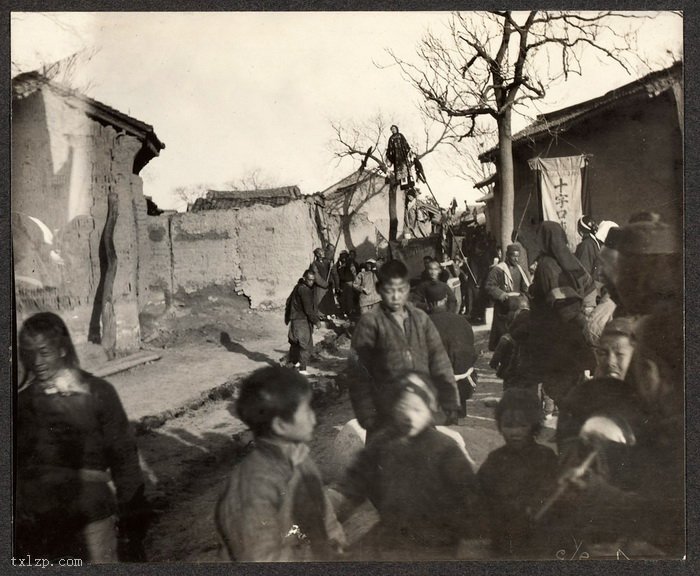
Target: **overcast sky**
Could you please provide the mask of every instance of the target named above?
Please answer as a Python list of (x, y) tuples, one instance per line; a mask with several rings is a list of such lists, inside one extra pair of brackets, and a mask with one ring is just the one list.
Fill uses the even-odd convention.
[[(395, 68), (379, 69), (374, 62), (389, 64), (385, 49), (390, 46), (400, 57), (412, 58), (418, 41), (427, 29), (441, 30), (449, 14), (437, 12), (320, 13), (209, 13), (15, 13), (11, 19), (13, 73), (30, 70), (86, 47), (99, 50), (81, 70), (78, 83), (90, 80), (88, 95), (154, 126), (156, 133), (167, 146), (142, 172), (144, 190), (163, 208), (183, 208), (171, 191), (177, 186), (206, 183), (217, 187), (257, 169), (280, 185), (298, 184), (304, 194), (323, 190), (358, 167), (356, 160), (339, 162), (333, 158), (331, 121), (362, 121), (381, 111), (390, 123), (397, 123), (410, 142), (421, 138), (421, 124), (415, 109), (416, 93)], [(634, 79), (618, 67), (595, 60), (586, 63), (585, 74), (553, 88), (531, 116), (592, 98)], [(638, 46), (653, 68), (661, 68), (682, 52), (682, 21), (668, 12), (641, 24)], [(449, 175), (449, 159), (436, 153), (424, 161), (426, 171), (439, 201), (447, 206), (452, 197), (472, 202), (481, 195), (466, 181)], [(521, 128), (528, 121), (516, 117), (514, 129)], [(638, 76), (649, 71), (639, 67)]]

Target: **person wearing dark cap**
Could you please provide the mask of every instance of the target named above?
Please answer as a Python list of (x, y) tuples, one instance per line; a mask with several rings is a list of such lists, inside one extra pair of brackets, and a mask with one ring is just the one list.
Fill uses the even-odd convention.
[(663, 222), (657, 216), (653, 220), (637, 221), (622, 228), (617, 241), (617, 249), (619, 253), (619, 267), (617, 285), (620, 299), (628, 315), (650, 314), (656, 306), (665, 303), (677, 303), (682, 300), (683, 284), (683, 266), (680, 235), (678, 230)]
[(368, 497), (379, 511), (380, 522), (363, 538), (358, 551), (359, 559), (407, 561), (454, 559), (460, 538), (467, 538), (476, 532), (476, 518), (477, 486), (475, 474), (464, 452), (455, 441), (435, 428), (434, 417), (438, 409), (437, 394), (428, 375), (414, 372), (407, 372), (387, 384), (384, 396), (391, 415), (391, 424), (369, 442), (335, 489), (342, 499), (336, 498), (340, 519)]
[(466, 417), (467, 411), (467, 400), (471, 397), (476, 386), (476, 373), (474, 367), (477, 358), (477, 354), (475, 349), (473, 329), (464, 316), (447, 310), (447, 305), (449, 288), (440, 282), (426, 288), (426, 298), (429, 316), (437, 329), (450, 360), (455, 376), (460, 398), (460, 417)]
[(335, 306), (334, 292), (339, 288), (339, 283), (337, 272), (331, 260), (325, 257), (323, 248), (316, 248), (314, 251), (314, 259), (309, 268), (313, 273), (315, 278), (314, 291), (314, 298), (316, 306), (320, 314), (331, 315), (335, 314)]
[(585, 215), (578, 219), (577, 229), (583, 240), (576, 246), (575, 255), (589, 274), (593, 277), (599, 251), (600, 251), (601, 243), (597, 237), (598, 225), (592, 217)]
[(494, 351), (500, 339), (507, 331), (507, 321), (509, 309), (508, 304), (509, 297), (518, 295), (522, 293), (527, 293), (530, 285), (529, 277), (519, 263), (520, 251), (518, 246), (512, 244), (507, 247), (505, 260), (492, 268), (487, 278), (485, 288), (487, 293), (494, 303), (494, 311), (489, 340), (489, 350)]

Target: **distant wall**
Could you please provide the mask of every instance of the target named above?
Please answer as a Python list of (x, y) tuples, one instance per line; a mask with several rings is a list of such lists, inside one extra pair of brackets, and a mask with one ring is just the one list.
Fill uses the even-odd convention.
[(217, 287), (248, 296), (252, 308), (282, 307), (291, 289), (313, 258), (313, 249), (321, 243), (316, 229), (312, 204), (304, 200), (297, 200), (278, 207), (259, 205), (238, 209), (200, 211), (146, 218), (146, 245), (143, 250), (144, 260), (150, 264), (139, 275), (140, 293), (144, 293), (143, 303), (162, 297), (162, 292), (190, 294), (208, 288)]
[(164, 304), (169, 305), (172, 297), (173, 289), (172, 264), (172, 246), (170, 229), (171, 221), (171, 215), (148, 216), (145, 209), (137, 212), (139, 219), (139, 249), (138, 292), (139, 310), (143, 310), (150, 305)]
[(118, 260), (113, 294), (117, 327), (117, 350), (124, 351), (138, 348), (140, 341), (137, 295), (138, 239), (135, 213), (143, 199), (141, 178), (132, 173), (134, 157), (141, 146), (138, 139), (117, 132), (90, 119), (81, 111), (68, 105), (64, 99), (47, 89), (42, 89), (12, 102), (12, 228), (18, 323), (37, 311), (55, 311), (66, 321), (78, 347), (87, 341), (91, 323), (95, 324), (94, 301), (101, 275), (99, 245), (106, 218), (108, 191), (116, 192), (119, 199), (119, 212), (114, 237)]

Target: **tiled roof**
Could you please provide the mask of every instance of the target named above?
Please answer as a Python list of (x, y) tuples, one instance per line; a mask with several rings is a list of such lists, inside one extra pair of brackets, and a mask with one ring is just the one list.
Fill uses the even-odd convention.
[(165, 148), (165, 144), (158, 139), (152, 126), (119, 111), (103, 103), (88, 97), (63, 85), (53, 82), (38, 72), (34, 71), (21, 74), (12, 79), (12, 94), (13, 100), (24, 98), (43, 88), (48, 88), (82, 109), (90, 117), (103, 124), (107, 124), (136, 137), (149, 147), (153, 156), (157, 156), (160, 150)]
[(204, 198), (197, 199), (192, 207), (191, 211), (238, 209), (260, 204), (274, 206), (284, 205), (302, 197), (300, 190), (296, 185), (276, 188), (253, 190), (227, 190), (221, 191), (209, 190)]
[[(538, 115), (534, 122), (514, 135), (512, 139), (514, 145), (526, 141), (533, 141), (544, 136), (564, 131), (573, 125), (596, 114), (615, 106), (622, 105), (629, 98), (646, 95), (653, 98), (677, 83), (682, 82), (682, 62), (678, 62), (667, 68), (656, 71), (614, 90), (608, 92), (602, 96), (568, 107), (545, 114)], [(494, 147), (480, 155), (479, 159), (483, 162), (492, 161), (499, 147)]]

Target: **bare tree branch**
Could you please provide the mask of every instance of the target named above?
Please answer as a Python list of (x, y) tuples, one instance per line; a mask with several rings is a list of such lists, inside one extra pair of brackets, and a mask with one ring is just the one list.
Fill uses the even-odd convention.
[(506, 173), (499, 172), (501, 196), (502, 241), (507, 243), (513, 222), (513, 200), (514, 190), (511, 147), (507, 144), (511, 137), (511, 117), (514, 112), (525, 114), (528, 106), (546, 97), (547, 89), (562, 78), (567, 79), (570, 74), (582, 74), (583, 54), (591, 53), (615, 63), (628, 73), (634, 68), (633, 63), (639, 57), (636, 52), (636, 22), (650, 17), (645, 14), (602, 12), (532, 11), (523, 14), (500, 10), (491, 12), (453, 13), (449, 19), (442, 35), (427, 33), (419, 44), (414, 61), (400, 58), (390, 50), (386, 51), (394, 66), (398, 67), (404, 78), (414, 86), (425, 102), (427, 116), (450, 123), (444, 134), (451, 147), (456, 148), (461, 142), (482, 132), (484, 123), (496, 124), (499, 132), (499, 155), (499, 166), (508, 166)]

